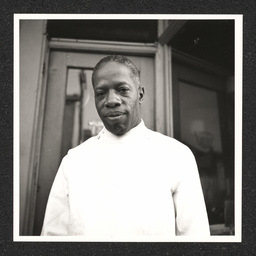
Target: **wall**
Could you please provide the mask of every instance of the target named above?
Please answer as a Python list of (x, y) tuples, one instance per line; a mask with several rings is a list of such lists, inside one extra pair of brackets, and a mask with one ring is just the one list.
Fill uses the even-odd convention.
[(21, 20), (20, 23), (20, 230), (23, 230), (24, 226), (25, 210), (27, 206), (27, 200), (29, 197), (29, 171), (31, 159), (30, 155), (32, 142), (33, 130), (35, 120), (36, 98), (37, 100), (38, 85), (40, 73), (40, 68), (43, 34), (44, 26), (44, 22), (40, 20)]

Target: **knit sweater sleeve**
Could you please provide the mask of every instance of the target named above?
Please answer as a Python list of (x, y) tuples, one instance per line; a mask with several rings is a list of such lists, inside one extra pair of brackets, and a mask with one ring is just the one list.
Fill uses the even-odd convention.
[(68, 186), (66, 178), (64, 173), (65, 165), (65, 158), (64, 158), (59, 168), (51, 189), (49, 196), (45, 214), (43, 226), (41, 236), (59, 236), (68, 235), (69, 210), (68, 191)]
[(196, 162), (194, 156), (190, 150), (186, 148), (183, 153), (183, 160), (181, 163), (178, 176), (179, 178), (177, 186), (173, 194), (173, 198), (175, 207), (176, 221), (176, 235), (181, 235), (206, 236), (210, 235), (208, 219), (203, 194)]

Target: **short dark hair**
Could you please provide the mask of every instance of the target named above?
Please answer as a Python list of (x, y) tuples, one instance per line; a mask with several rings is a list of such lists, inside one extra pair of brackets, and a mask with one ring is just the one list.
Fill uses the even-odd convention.
[(111, 56), (107, 56), (100, 60), (96, 65), (93, 70), (92, 77), (92, 83), (94, 87), (94, 77), (97, 70), (104, 64), (111, 61), (119, 63), (124, 65), (128, 68), (129, 68), (131, 72), (132, 78), (137, 85), (140, 86), (140, 72), (132, 61), (126, 57), (121, 55), (109, 55)]

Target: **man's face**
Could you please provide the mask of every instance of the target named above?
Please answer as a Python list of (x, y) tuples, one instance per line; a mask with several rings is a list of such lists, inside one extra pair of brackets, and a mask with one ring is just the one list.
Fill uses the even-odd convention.
[(95, 102), (98, 113), (106, 128), (112, 133), (116, 135), (122, 135), (124, 134), (134, 127), (139, 124), (140, 120), (140, 104), (142, 101), (143, 95), (143, 91), (134, 81), (131, 75), (131, 70), (122, 64), (114, 62), (107, 62), (100, 67), (96, 72), (94, 78), (94, 82)]

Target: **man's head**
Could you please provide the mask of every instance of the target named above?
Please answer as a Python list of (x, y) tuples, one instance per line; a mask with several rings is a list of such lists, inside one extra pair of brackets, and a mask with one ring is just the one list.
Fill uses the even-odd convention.
[(117, 55), (109, 56), (102, 59), (95, 67), (92, 76), (92, 83), (94, 88), (96, 109), (106, 128), (112, 133), (118, 135), (123, 135), (131, 129), (139, 124), (141, 116), (140, 109), (140, 105), (143, 100), (144, 90), (140, 85), (140, 81), (139, 72), (135, 65), (126, 57)]

